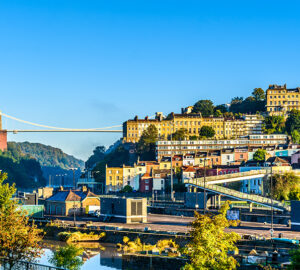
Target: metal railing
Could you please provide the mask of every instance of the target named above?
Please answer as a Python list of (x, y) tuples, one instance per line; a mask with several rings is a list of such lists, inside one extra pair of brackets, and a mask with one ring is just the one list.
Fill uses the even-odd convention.
[[(273, 205), (274, 208), (284, 209), (286, 210), (290, 210), (290, 207), (285, 204), (280, 202), (281, 201), (273, 200), (272, 202), (272, 199), (257, 195), (253, 194), (249, 194), (241, 192), (221, 186), (216, 185), (212, 184), (206, 183), (206, 189), (208, 190), (215, 191), (218, 193), (224, 194), (236, 198), (252, 202), (270, 206)], [(204, 186), (204, 181), (200, 181), (196, 179), (190, 179), (185, 181), (185, 183), (190, 184), (201, 187), (202, 189)]]
[[(241, 172), (229, 174), (225, 174), (212, 176), (206, 176), (206, 182), (210, 182), (218, 180), (223, 180), (236, 178), (243, 177), (259, 175), (264, 174), (264, 175), (268, 173), (268, 171), (266, 170), (250, 170), (252, 171)], [(196, 178), (196, 180), (201, 181), (205, 178), (203, 177), (199, 178)]]
[(60, 268), (52, 266), (49, 266), (31, 262), (21, 261), (14, 262), (14, 264), (12, 268), (10, 268), (9, 260), (2, 258), (0, 258), (0, 270), (64, 270), (64, 268)]

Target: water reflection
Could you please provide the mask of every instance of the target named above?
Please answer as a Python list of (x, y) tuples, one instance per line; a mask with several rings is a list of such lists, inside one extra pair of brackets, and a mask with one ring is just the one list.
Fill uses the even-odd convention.
[[(100, 270), (117, 269), (122, 269), (122, 258), (115, 245), (116, 244), (112, 244), (102, 243), (80, 243), (76, 244), (76, 246), (84, 248), (84, 252), (82, 256), (84, 263), (80, 269), (83, 270), (102, 269)], [(55, 266), (48, 261), (52, 256), (55, 249), (59, 247), (66, 246), (66, 243), (55, 241), (44, 241), (42, 245), (45, 251), (44, 255), (37, 261), (43, 265)]]

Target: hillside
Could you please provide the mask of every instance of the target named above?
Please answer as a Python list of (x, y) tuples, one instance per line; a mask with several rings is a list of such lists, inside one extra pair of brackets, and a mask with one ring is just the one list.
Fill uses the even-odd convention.
[(7, 151), (3, 152), (0, 151), (0, 167), (1, 171), (8, 174), (8, 183), (15, 183), (18, 188), (25, 188), (25, 189), (37, 187), (45, 185), (46, 181), (43, 175), (42, 169), (38, 161), (33, 158), (29, 155), (23, 154), (18, 146), (19, 145), (13, 145), (9, 144)]
[(61, 149), (46, 145), (38, 143), (34, 143), (24, 142), (20, 143), (12, 142), (8, 142), (8, 146), (11, 148), (18, 147), (23, 154), (29, 155), (38, 161), (42, 167), (58, 167), (65, 170), (69, 170), (71, 168), (84, 168), (84, 161), (77, 159), (74, 157), (63, 152)]

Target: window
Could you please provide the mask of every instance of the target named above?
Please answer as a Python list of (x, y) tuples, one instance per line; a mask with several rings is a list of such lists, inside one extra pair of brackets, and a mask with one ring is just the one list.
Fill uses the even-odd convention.
[(145, 187), (145, 190), (149, 191), (147, 190), (149, 190), (149, 186), (147, 184)]

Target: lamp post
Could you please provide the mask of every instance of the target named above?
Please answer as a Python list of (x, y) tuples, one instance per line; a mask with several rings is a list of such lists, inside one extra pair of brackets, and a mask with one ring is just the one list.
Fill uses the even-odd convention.
[(204, 159), (204, 190), (203, 199), (204, 215), (206, 214), (206, 156)]
[(74, 227), (76, 227), (76, 203), (74, 200), (73, 209), (73, 217)]
[(173, 157), (172, 146), (172, 133), (174, 129), (174, 123), (172, 122), (171, 124), (172, 126), (170, 138), (171, 140), (171, 167), (170, 165), (171, 171), (171, 190), (170, 188), (171, 192), (171, 201), (174, 201), (173, 186), (173, 170), (172, 161)]
[(76, 168), (71, 168), (69, 169), (73, 171), (73, 189), (75, 190), (76, 189), (75, 176), (75, 172)]
[(272, 163), (271, 166), (271, 170), (270, 181), (270, 185), (271, 201), (271, 235), (272, 235), (274, 231), (273, 228), (273, 176)]

